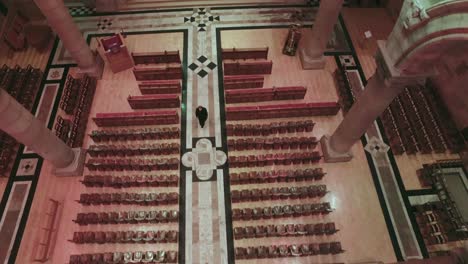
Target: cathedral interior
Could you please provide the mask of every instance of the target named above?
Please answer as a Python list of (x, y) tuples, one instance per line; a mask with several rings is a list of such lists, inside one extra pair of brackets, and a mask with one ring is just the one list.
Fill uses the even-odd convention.
[(431, 264), (468, 263), (468, 57), (468, 0), (257, 0), (0, 0), (0, 263), (98, 264), (103, 263), (363, 263), (396, 263)]

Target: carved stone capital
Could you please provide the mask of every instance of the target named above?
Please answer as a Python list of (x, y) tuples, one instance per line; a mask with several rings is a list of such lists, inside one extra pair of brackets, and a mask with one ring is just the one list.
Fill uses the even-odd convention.
[(404, 87), (412, 85), (424, 85), (427, 78), (431, 74), (411, 75), (406, 75), (402, 74), (400, 70), (393, 66), (394, 63), (388, 54), (386, 48), (385, 41), (378, 41), (378, 48), (377, 53), (375, 57), (377, 66), (376, 73), (377, 77), (384, 80), (383, 81), (387, 87)]
[(429, 19), (429, 16), (426, 11), (426, 7), (423, 4), (421, 0), (409, 0), (407, 4), (404, 5), (404, 9), (406, 6), (406, 13), (404, 17), (403, 18), (403, 24), (405, 29), (410, 31), (416, 27), (421, 23)]

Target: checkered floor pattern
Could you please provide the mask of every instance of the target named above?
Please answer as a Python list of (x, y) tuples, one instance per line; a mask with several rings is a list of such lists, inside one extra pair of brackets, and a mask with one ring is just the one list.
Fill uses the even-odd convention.
[(217, 67), (217, 65), (209, 60), (208, 58), (203, 55), (199, 57), (191, 64), (187, 67), (196, 73), (202, 78), (203, 78), (208, 75), (211, 71)]
[(85, 6), (81, 6), (79, 7), (69, 7), (69, 11), (72, 17), (73, 16), (82, 16), (91, 15), (95, 13), (95, 8), (90, 8)]

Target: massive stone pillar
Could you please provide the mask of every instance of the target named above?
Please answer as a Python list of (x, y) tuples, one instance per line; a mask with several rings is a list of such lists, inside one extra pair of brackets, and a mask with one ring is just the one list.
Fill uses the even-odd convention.
[(68, 50), (72, 57), (77, 63), (81, 74), (87, 74), (93, 77), (100, 78), (103, 70), (103, 62), (101, 58), (93, 53), (83, 37), (79, 29), (74, 23), (72, 18), (62, 0), (33, 0), (43, 13), (52, 29), (57, 33), (67, 51)]
[(325, 52), (326, 46), (332, 35), (335, 26), (338, 20), (339, 13), (343, 4), (344, 0), (327, 0), (322, 2), (321, 0), (316, 19), (313, 25), (311, 35), (307, 34), (302, 38), (302, 42), (300, 46), (299, 54), (302, 64), (303, 69), (322, 69), (325, 65), (325, 61), (322, 54)]
[(42, 123), (37, 119), (26, 109), (4, 90), (0, 88), (0, 129), (14, 138), (19, 142), (29, 147), (45, 159), (51, 162), (56, 168), (56, 174), (60, 175), (69, 176), (80, 174), (83, 170), (84, 154), (79, 150), (73, 149), (69, 147), (57, 137)]
[(378, 41), (379, 50), (376, 57), (377, 65), (376, 73), (370, 78), (364, 90), (357, 100), (353, 105), (331, 137), (325, 136), (321, 139), (322, 149), (324, 156), (326, 162), (339, 162), (348, 161), (353, 157), (349, 151), (354, 143), (363, 135), (372, 123), (383, 112), (405, 87), (414, 84), (420, 84), (425, 82), (426, 76), (409, 76), (403, 75), (394, 67), (387, 54), (384, 41)]

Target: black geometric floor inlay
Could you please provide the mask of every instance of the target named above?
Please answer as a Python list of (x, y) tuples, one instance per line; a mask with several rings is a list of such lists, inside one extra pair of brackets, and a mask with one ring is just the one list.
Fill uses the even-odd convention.
[(339, 59), (341, 63), (344, 68), (355, 67), (356, 67), (356, 64), (353, 56), (351, 55), (341, 55), (340, 54)]
[(101, 19), (97, 24), (97, 25), (98, 31), (99, 29), (104, 30), (112, 25), (112, 19), (107, 19), (107, 18), (105, 19)]
[(196, 73), (202, 78), (203, 78), (208, 75), (208, 73), (217, 67), (217, 65), (209, 60), (208, 58), (203, 55), (199, 57), (187, 67)]
[(209, 11), (207, 8), (197, 8), (192, 15), (192, 16), (188, 17), (184, 17), (184, 23), (191, 23), (198, 28), (198, 31), (201, 32), (206, 31), (206, 27), (212, 23), (216, 21), (220, 21), (220, 17), (218, 16), (213, 16)]
[(72, 16), (78, 16), (91, 15), (95, 13), (95, 8), (90, 8), (85, 6), (82, 6), (78, 7), (71, 7), (70, 6), (69, 11), (71, 15)]

